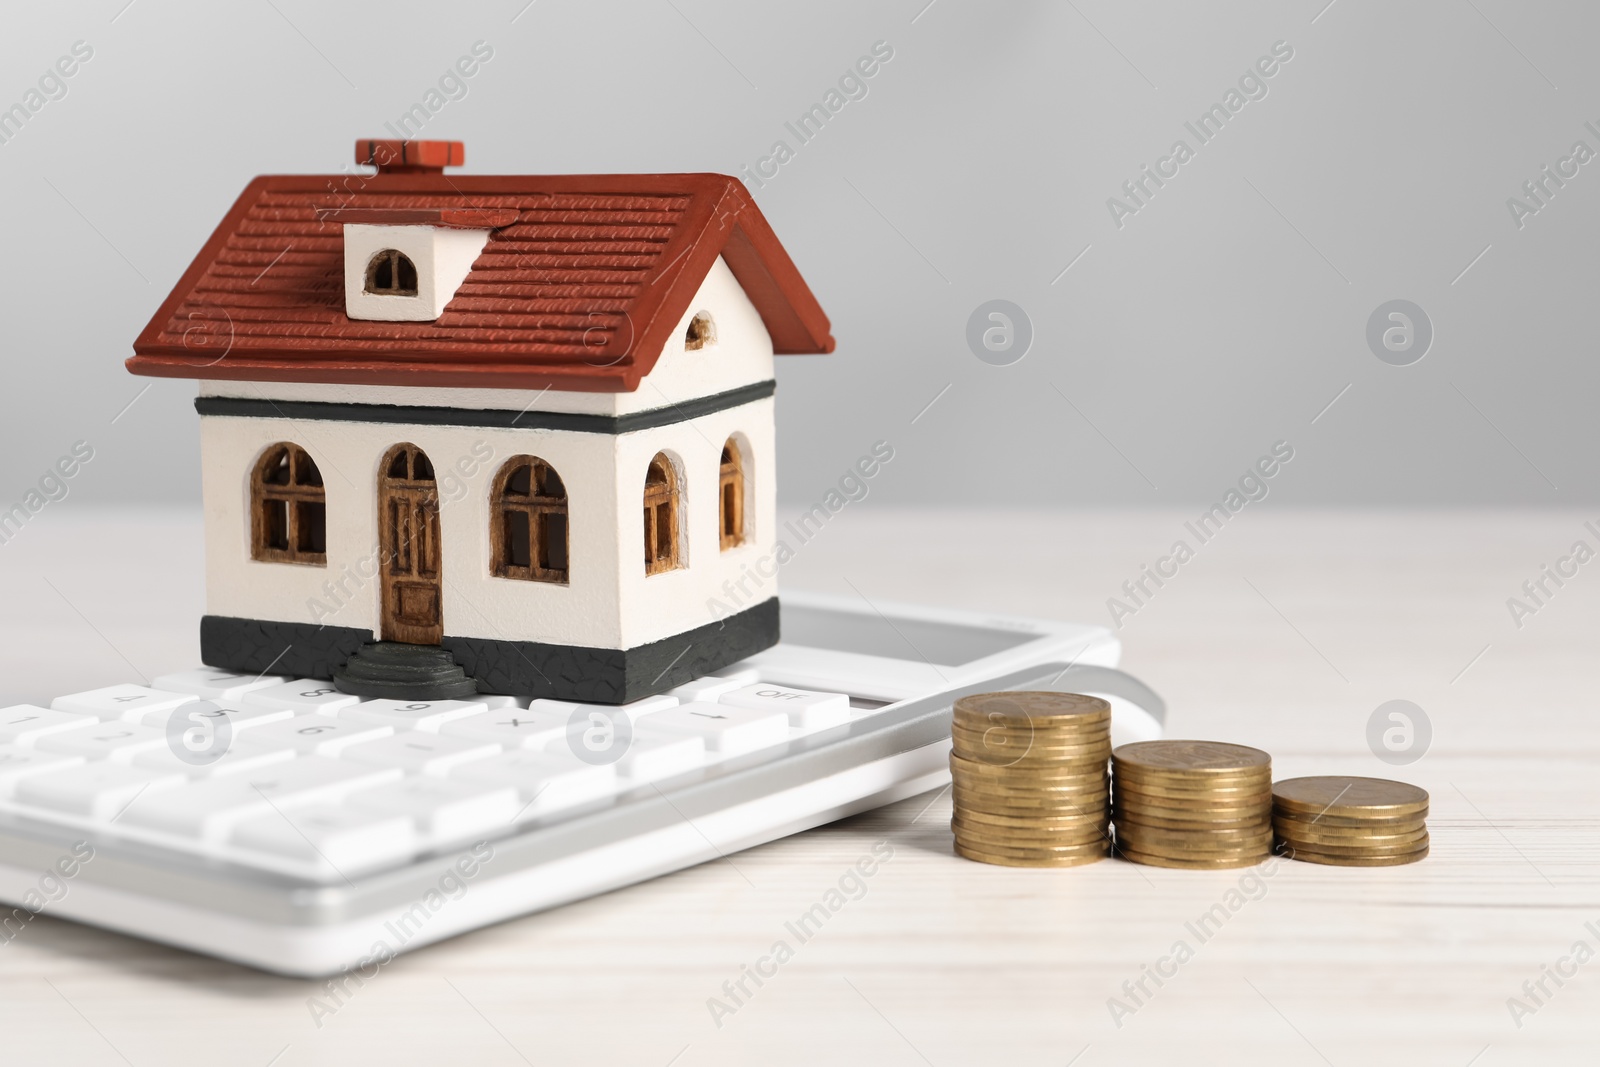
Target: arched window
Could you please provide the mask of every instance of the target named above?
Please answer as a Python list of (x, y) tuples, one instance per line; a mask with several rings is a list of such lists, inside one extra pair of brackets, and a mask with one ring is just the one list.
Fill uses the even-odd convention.
[(417, 270), (409, 257), (395, 249), (384, 249), (375, 254), (368, 264), (365, 277), (365, 292), (380, 295), (415, 296), (418, 292)]
[(659, 453), (651, 460), (646, 477), (643, 498), (644, 524), (644, 552), (646, 575), (652, 575), (680, 567), (680, 545), (678, 531), (678, 488), (676, 471), (665, 453)]
[(568, 503), (563, 481), (549, 464), (532, 456), (516, 456), (503, 465), (493, 483), (491, 502), (492, 573), (499, 577), (555, 583), (568, 582)]
[(743, 543), (745, 526), (744, 505), (744, 479), (742, 455), (734, 438), (730, 437), (726, 441), (721, 454), (719, 482), (719, 528), (721, 550), (727, 550)]
[(326, 565), (326, 512), (324, 483), (316, 464), (302, 448), (291, 443), (278, 443), (269, 447), (257, 462), (251, 480), (252, 522), (251, 545), (252, 558), (264, 561)]
[(695, 351), (716, 343), (716, 331), (714, 321), (708, 312), (699, 312), (691, 320), (685, 332), (685, 351)]

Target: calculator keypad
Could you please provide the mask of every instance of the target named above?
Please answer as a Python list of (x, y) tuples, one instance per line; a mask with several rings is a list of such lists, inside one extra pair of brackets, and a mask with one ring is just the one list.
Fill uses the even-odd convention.
[(339, 692), (328, 682), (201, 669), (160, 676), (150, 685), (119, 685), (58, 697), (46, 708), (26, 704), (0, 709), (0, 809), (69, 825), (77, 831), (136, 839), (313, 879), (331, 880), (476, 838), (497, 836), (533, 821), (559, 820), (623, 793), (845, 723), (852, 717), (848, 697), (766, 684), (749, 669), (736, 668), (621, 707), (499, 696), (440, 701), (364, 699)]

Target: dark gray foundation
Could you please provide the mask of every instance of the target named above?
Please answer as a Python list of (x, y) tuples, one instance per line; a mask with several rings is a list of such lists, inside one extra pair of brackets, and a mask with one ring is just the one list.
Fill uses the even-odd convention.
[[(491, 639), (446, 636), (440, 644), (476, 683), (480, 692), (618, 705), (656, 694), (732, 664), (776, 644), (779, 638), (779, 600), (775, 597), (736, 614), (676, 636), (624, 650)], [(206, 615), (201, 620), (201, 659), (206, 665), (237, 671), (328, 679), (375, 636), (368, 630)]]

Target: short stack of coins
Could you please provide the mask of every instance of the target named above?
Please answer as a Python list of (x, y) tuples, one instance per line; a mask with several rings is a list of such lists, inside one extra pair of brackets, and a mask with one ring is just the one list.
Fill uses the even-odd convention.
[(1273, 786), (1273, 819), (1278, 851), (1287, 857), (1321, 864), (1347, 866), (1391, 866), (1417, 862), (1429, 853), (1429, 837), (1426, 825), (1430, 795), (1419, 787), (1391, 780), (1342, 776), (1316, 776), (1282, 780)]
[(1156, 866), (1195, 869), (1220, 869), (1250, 866), (1269, 858), (1273, 844), (1271, 763), (1269, 754), (1246, 746), (1207, 741), (1165, 740), (1120, 745), (1112, 754), (1113, 810), (1117, 854), (1133, 861)]
[(962, 697), (954, 704), (952, 730), (953, 829), (957, 854), (976, 861), (1017, 867), (1070, 867), (1098, 861), (1109, 852), (1107, 760), (1110, 754), (1110, 705), (1100, 698), (1055, 692), (1001, 692)]

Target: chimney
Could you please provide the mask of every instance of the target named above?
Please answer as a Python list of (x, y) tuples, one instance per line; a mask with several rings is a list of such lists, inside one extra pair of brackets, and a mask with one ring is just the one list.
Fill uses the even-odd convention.
[(445, 166), (461, 166), (464, 161), (464, 143), (459, 141), (363, 139), (356, 142), (355, 159), (358, 164), (375, 166), (379, 174), (442, 174)]

